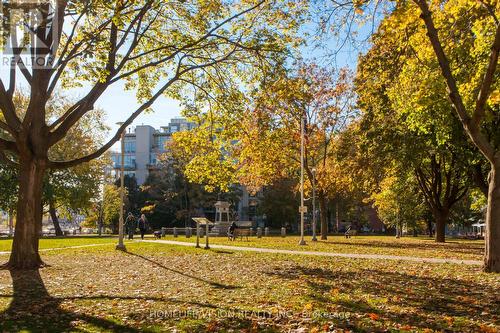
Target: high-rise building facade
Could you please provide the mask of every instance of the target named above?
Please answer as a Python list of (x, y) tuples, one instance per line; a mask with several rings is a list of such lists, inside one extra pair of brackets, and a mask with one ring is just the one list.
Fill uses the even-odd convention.
[[(173, 132), (190, 130), (194, 128), (195, 124), (186, 120), (185, 118), (173, 118), (167, 126), (163, 126), (157, 129), (149, 125), (141, 125), (131, 129), (124, 135), (124, 167), (125, 175), (130, 175), (136, 178), (138, 185), (142, 185), (146, 180), (150, 171), (156, 169), (159, 161), (159, 155), (165, 152), (166, 143), (171, 140)], [(121, 167), (121, 152), (112, 152), (111, 155), (113, 162), (113, 170), (118, 171)]]
[[(176, 132), (191, 130), (197, 126), (183, 118), (173, 118), (167, 126), (161, 126), (159, 130), (149, 125), (141, 125), (131, 129), (124, 135), (124, 167), (125, 175), (135, 176), (138, 185), (144, 184), (148, 177), (150, 172), (156, 170), (159, 166), (159, 156), (166, 152), (166, 143), (172, 139), (172, 134)], [(242, 193), (237, 207), (232, 207), (238, 211), (239, 220), (249, 220), (256, 221), (257, 214), (256, 207), (261, 199), (249, 193), (245, 187), (241, 185), (241, 189)], [(111, 155), (113, 162), (113, 170), (118, 177), (121, 166), (121, 151), (113, 151)]]

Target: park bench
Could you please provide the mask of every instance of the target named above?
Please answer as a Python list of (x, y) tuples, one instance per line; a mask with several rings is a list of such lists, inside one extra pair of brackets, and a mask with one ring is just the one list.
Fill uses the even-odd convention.
[(242, 241), (244, 236), (245, 237), (248, 242), (248, 237), (251, 236), (252, 236), (252, 229), (250, 228), (236, 228), (234, 232), (232, 238), (229, 234), (228, 237), (233, 240), (237, 238), (240, 238)]
[(356, 236), (357, 234), (357, 230), (355, 229), (348, 228), (348, 229), (345, 233), (345, 238), (351, 238), (352, 236)]

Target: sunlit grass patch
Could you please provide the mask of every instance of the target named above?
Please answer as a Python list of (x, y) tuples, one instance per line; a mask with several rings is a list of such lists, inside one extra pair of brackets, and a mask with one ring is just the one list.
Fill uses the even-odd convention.
[[(484, 252), (484, 241), (478, 240), (448, 239), (447, 243), (435, 243), (433, 239), (426, 237), (405, 237), (398, 239), (392, 236), (369, 236), (361, 235), (346, 239), (342, 236), (329, 236), (328, 240), (313, 242), (306, 238), (307, 242), (305, 246), (299, 245), (299, 236), (288, 236), (284, 238), (277, 236), (257, 238), (256, 236), (250, 237), (248, 239), (231, 241), (226, 237), (209, 237), (210, 244), (232, 245), (236, 246), (270, 248), (306, 251), (315, 251), (345, 253), (374, 254), (404, 256), (472, 260), (481, 260)], [(187, 238), (182, 235), (175, 237), (168, 235), (163, 239), (195, 243), (196, 237)], [(201, 239), (203, 246), (205, 240)]]
[[(58, 237), (48, 237), (40, 239), (40, 249), (58, 248), (84, 245), (95, 244), (116, 243), (118, 238), (114, 237), (106, 236), (100, 237), (92, 235), (88, 236), (80, 236)], [(0, 241), (0, 251), (10, 251), (12, 246), (12, 238), (2, 238)]]

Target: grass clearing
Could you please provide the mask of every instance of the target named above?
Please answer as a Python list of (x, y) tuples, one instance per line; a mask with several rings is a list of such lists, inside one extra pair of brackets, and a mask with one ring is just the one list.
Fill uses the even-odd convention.
[(385, 260), (373, 260), (263, 254), (235, 251), (207, 250), (153, 243), (127, 242), (128, 253), (115, 251), (113, 244), (97, 247), (59, 250), (46, 252), (42, 256), (50, 266), (33, 273), (11, 273), (0, 270), (0, 324), (2, 330), (7, 332), (25, 329), (32, 331), (136, 332), (160, 332), (176, 330), (182, 332), (279, 332), (303, 329), (303, 333), (342, 330), (360, 332), (388, 331), (395, 332), (497, 332), (500, 324), (500, 275), (481, 273), (479, 267), (448, 264), (427, 264)]
[[(342, 236), (329, 236), (327, 240), (314, 242), (310, 241), (310, 237), (306, 237), (307, 245), (303, 246), (299, 245), (299, 236), (288, 236), (284, 238), (278, 236), (258, 238), (254, 236), (247, 239), (231, 241), (226, 237), (210, 237), (209, 240), (212, 244), (282, 249), (291, 250), (314, 251), (344, 253), (371, 254), (406, 256), (430, 258), (458, 259), (467, 260), (482, 260), (484, 251), (484, 240), (476, 240), (448, 239), (446, 243), (435, 243), (433, 239), (426, 237), (405, 237), (398, 239), (392, 236), (367, 236), (361, 235), (347, 239)], [(197, 241), (195, 236), (188, 238), (180, 234), (176, 239), (171, 234), (162, 239), (169, 240), (174, 240), (186, 242), (193, 242)], [(203, 237), (199, 243), (204, 244), (205, 240)]]
[[(84, 236), (55, 237), (46, 237), (40, 239), (40, 249), (59, 248), (95, 244), (117, 243), (117, 237), (108, 236), (86, 235)], [(12, 238), (2, 238), (0, 241), (0, 252), (10, 251), (12, 246)]]

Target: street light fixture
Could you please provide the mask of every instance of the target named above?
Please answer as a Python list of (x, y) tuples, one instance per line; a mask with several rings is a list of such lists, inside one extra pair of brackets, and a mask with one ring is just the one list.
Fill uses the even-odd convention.
[(301, 181), (300, 179), (301, 187), (301, 197), (300, 210), (299, 208), (300, 214), (300, 231), (301, 235), (300, 238), (299, 245), (306, 245), (306, 243), (304, 239), (304, 213), (306, 212), (306, 208), (304, 205), (304, 139), (305, 135), (304, 131), (305, 123), (305, 116), (304, 116), (302, 117), (301, 118), (301, 176), (300, 174)]
[(312, 227), (313, 231), (312, 236), (312, 241), (317, 241), (316, 232), (316, 206), (315, 202), (316, 190), (316, 168), (312, 168), (313, 182), (313, 189), (312, 187), (313, 195), (312, 199), (313, 201), (313, 207), (312, 218), (313, 216)]
[[(124, 155), (125, 145), (124, 141), (125, 133), (124, 129), (121, 134), (121, 161), (120, 166), (121, 170), (120, 175), (120, 194), (121, 202), (119, 220), (119, 234), (118, 243), (116, 247), (117, 250), (126, 251), (126, 248), (124, 244)], [(122, 122), (115, 123), (120, 127), (125, 123)]]

